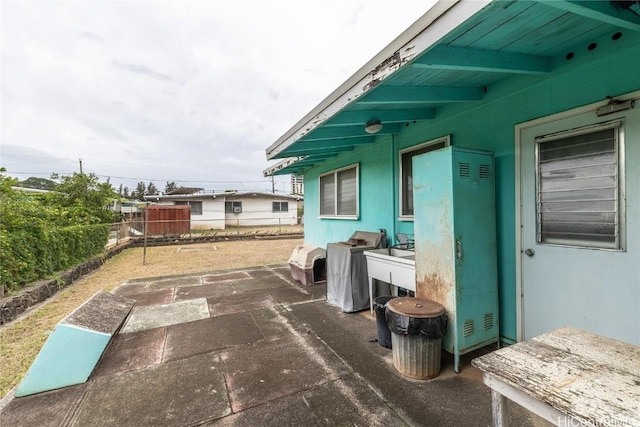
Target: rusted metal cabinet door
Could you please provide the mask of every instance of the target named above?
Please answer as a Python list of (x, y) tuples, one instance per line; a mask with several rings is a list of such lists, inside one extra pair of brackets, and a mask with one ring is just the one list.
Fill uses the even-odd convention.
[(455, 370), (459, 372), (459, 356), (470, 351), (499, 340), (497, 269), (496, 259), (495, 178), (493, 157), (491, 153), (454, 147), (448, 147), (417, 156), (413, 159), (414, 205), (414, 223), (416, 262), (416, 296), (431, 299), (445, 306), (449, 319), (449, 329), (443, 340), (443, 349), (454, 354)]

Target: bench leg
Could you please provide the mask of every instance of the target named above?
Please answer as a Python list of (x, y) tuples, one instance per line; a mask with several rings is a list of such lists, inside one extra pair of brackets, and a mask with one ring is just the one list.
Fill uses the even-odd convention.
[(507, 398), (501, 394), (497, 391), (492, 389), (492, 403), (493, 423), (494, 427), (508, 427), (509, 424), (508, 419), (508, 413)]
[(372, 315), (374, 314), (373, 295), (373, 279), (370, 275), (368, 278), (369, 292), (370, 312), (371, 316)]

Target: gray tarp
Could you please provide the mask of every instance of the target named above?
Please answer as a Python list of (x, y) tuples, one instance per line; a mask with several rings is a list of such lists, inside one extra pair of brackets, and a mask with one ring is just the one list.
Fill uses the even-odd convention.
[(327, 301), (331, 304), (341, 307), (343, 312), (353, 312), (363, 310), (369, 308), (369, 301), (368, 278), (366, 260), (363, 251), (374, 249), (374, 247), (359, 247), (355, 248), (350, 246), (338, 243), (328, 243), (327, 248)]

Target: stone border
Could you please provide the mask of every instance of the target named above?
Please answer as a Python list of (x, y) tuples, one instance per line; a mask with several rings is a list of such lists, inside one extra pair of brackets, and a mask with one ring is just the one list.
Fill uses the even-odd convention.
[[(147, 247), (193, 244), (226, 241), (249, 240), (271, 240), (284, 239), (303, 238), (305, 233), (281, 233), (279, 234), (238, 234), (201, 236), (183, 237), (157, 236), (147, 236)], [(131, 247), (143, 247), (145, 243), (144, 237), (136, 237), (130, 239)]]
[(30, 308), (44, 301), (71, 284), (79, 278), (97, 269), (107, 260), (127, 248), (131, 247), (131, 241), (110, 249), (103, 255), (95, 257), (84, 263), (74, 268), (61, 273), (59, 278), (39, 281), (30, 284), (24, 287), (17, 296), (3, 297), (0, 301), (0, 325), (4, 325), (14, 320), (21, 314)]

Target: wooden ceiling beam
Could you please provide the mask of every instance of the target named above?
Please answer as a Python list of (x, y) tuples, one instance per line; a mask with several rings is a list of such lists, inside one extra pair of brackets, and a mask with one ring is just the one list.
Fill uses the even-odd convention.
[(445, 103), (468, 102), (482, 100), (484, 93), (484, 88), (444, 87), (404, 86), (380, 86), (370, 93), (366, 95), (358, 101), (359, 105), (419, 104), (424, 104), (435, 103), (440, 104)]
[(323, 126), (327, 127), (355, 125), (359, 125), (364, 126), (364, 124), (371, 120), (380, 120), (381, 123), (403, 123), (416, 121), (429, 120), (435, 118), (435, 109), (431, 108), (409, 108), (407, 109), (380, 109), (376, 110), (372, 109), (344, 111), (327, 121)]
[(545, 74), (551, 72), (551, 63), (548, 58), (538, 56), (471, 48), (446, 46), (438, 46), (425, 54), (412, 63), (412, 68), (423, 69), (457, 70), (524, 74)]
[[(543, 4), (553, 7), (581, 16), (629, 30), (640, 32), (640, 17), (633, 8), (635, 4), (628, 2), (596, 1), (583, 1), (563, 0), (561, 1), (544, 1)], [(625, 3), (630, 7), (624, 7)]]

